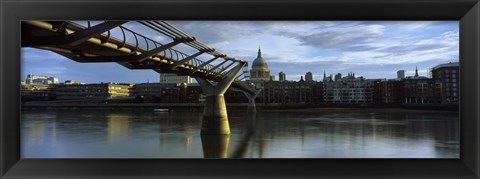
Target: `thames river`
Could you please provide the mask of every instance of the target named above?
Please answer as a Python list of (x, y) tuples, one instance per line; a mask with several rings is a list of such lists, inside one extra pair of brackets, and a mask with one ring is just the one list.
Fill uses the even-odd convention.
[(23, 111), (21, 117), (21, 158), (459, 158), (459, 119), (458, 112), (396, 109), (307, 109), (247, 112), (246, 110), (228, 111), (231, 135), (209, 136), (200, 136), (202, 112), (181, 111), (165, 112), (154, 112), (149, 110), (131, 111), (83, 110), (33, 110)]

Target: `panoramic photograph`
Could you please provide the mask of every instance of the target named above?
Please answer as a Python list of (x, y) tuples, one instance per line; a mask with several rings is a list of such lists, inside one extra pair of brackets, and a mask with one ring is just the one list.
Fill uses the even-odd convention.
[(21, 21), (21, 158), (309, 158), (460, 158), (459, 95), (460, 88), (459, 21), (197, 21)]

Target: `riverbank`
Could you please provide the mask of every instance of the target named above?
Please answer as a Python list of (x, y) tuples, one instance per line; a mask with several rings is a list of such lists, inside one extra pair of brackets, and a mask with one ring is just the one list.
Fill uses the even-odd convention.
[(428, 114), (451, 113), (458, 113), (458, 111), (446, 110), (441, 110), (421, 109), (417, 109), (399, 108), (401, 107), (393, 108), (350, 108), (320, 107), (311, 107), (313, 108), (293, 109), (270, 109), (260, 110), (263, 112), (279, 113), (280, 112), (290, 113), (313, 114), (321, 114), (344, 113), (377, 113), (381, 111), (381, 113), (394, 114), (405, 113), (407, 112), (411, 114)]
[[(84, 109), (89, 110), (143, 110), (164, 109), (186, 111), (199, 111), (203, 110), (204, 104), (200, 103), (112, 103), (108, 104), (98, 103), (93, 104), (89, 103), (82, 104), (76, 103), (25, 103), (21, 106), (23, 110), (47, 110), (51, 109), (74, 110)], [(406, 106), (402, 105), (389, 106), (357, 105), (322, 104), (265, 104), (256, 104), (256, 109), (269, 111), (276, 110), (308, 110), (314, 108), (327, 108), (350, 109), (398, 109), (421, 110), (429, 110), (452, 111), (458, 111), (458, 105), (443, 105), (433, 104), (411, 105)], [(248, 107), (248, 103), (227, 103), (227, 110), (246, 110)]]

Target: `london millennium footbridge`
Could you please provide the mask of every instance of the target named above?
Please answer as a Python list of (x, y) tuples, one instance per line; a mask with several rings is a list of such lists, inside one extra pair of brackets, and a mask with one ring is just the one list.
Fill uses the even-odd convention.
[[(249, 100), (249, 109), (255, 109), (254, 99), (260, 92), (245, 82), (246, 72), (241, 73), (242, 69), (248, 66), (246, 61), (236, 59), (209, 47), (195, 38), (165, 21), (135, 21), (140, 25), (172, 39), (170, 43), (163, 44), (147, 36), (123, 26), (128, 21), (115, 21), (95, 22), (87, 21), (85, 26), (69, 21), (23, 21), (21, 25), (22, 34), (21, 46), (46, 50), (54, 52), (67, 58), (82, 63), (117, 63), (129, 69), (136, 70), (153, 70), (159, 73), (174, 73), (178, 75), (186, 75), (194, 77), (200, 85), (206, 96), (202, 122), (201, 135), (207, 135), (230, 134), (226, 105), (223, 95), (229, 87), (242, 91)], [(193, 54), (188, 54), (173, 48), (180, 44), (184, 44), (199, 51)], [(207, 54), (213, 57), (206, 61), (199, 60), (197, 57), (203, 54)]]

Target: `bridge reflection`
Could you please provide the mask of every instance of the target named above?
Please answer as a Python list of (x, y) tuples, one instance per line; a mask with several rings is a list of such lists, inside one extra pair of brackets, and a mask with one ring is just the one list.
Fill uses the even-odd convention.
[(256, 126), (256, 120), (257, 112), (248, 110), (247, 114), (247, 118), (243, 119), (244, 125), (244, 132), (241, 137), (238, 143), (232, 151), (234, 151), (230, 155), (228, 154), (229, 148), (230, 139), (230, 135), (201, 135), (203, 153), (205, 158), (245, 158), (250, 145), (252, 140), (253, 135), (255, 134)]
[(230, 139), (230, 134), (225, 134), (223, 135), (201, 135), (202, 146), (204, 158), (227, 158), (228, 156), (228, 150)]
[[(252, 113), (244, 111), (232, 111), (229, 115), (233, 133), (229, 135), (200, 135), (202, 112), (188, 112), (154, 113), (150, 111), (120, 112), (90, 111), (86, 115), (84, 111), (36, 111), (22, 114), (22, 157), (32, 158), (146, 158), (265, 158), (294, 157), (298, 158), (369, 157), (396, 156), (401, 158), (414, 157), (455, 157), (458, 153), (458, 113), (419, 112), (415, 111), (385, 112), (359, 110), (350, 112), (342, 110), (341, 112), (333, 112), (326, 114), (310, 114), (302, 112), (268, 112)], [(414, 148), (406, 148), (402, 146), (417, 146)], [(419, 150), (423, 153), (411, 152)]]

